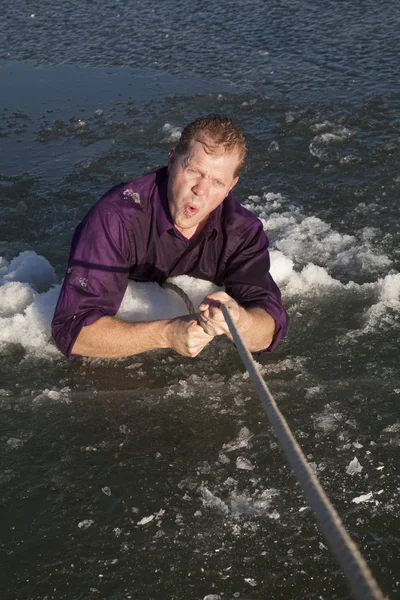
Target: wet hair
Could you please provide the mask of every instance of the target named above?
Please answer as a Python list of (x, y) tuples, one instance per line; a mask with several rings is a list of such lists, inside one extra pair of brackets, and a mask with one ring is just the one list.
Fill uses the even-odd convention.
[(235, 172), (235, 177), (243, 166), (248, 152), (247, 139), (241, 128), (234, 124), (229, 117), (216, 114), (212, 114), (204, 117), (200, 117), (185, 127), (175, 149), (180, 154), (186, 154), (192, 142), (197, 141), (202, 144), (206, 153), (211, 154), (215, 154), (218, 147), (223, 146), (225, 152), (229, 153), (237, 151), (239, 155), (239, 162)]

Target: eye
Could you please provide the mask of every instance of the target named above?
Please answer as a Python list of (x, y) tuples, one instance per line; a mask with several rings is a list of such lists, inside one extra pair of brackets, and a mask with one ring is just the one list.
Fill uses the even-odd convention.
[(218, 180), (214, 180), (216, 181), (214, 182), (217, 187), (220, 187), (224, 185), (222, 181)]
[(199, 173), (198, 172), (197, 170), (193, 168), (189, 168), (189, 172), (195, 174)]

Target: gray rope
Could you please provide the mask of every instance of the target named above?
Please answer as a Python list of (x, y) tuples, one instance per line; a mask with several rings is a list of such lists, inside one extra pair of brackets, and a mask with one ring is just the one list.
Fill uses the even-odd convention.
[[(385, 599), (363, 557), (345, 529), (338, 514), (330, 502), (318, 479), (312, 470), (266, 384), (259, 373), (257, 366), (242, 339), (236, 327), (226, 306), (222, 304), (220, 306), (239, 353), (254, 385), (279, 442), (305, 493), (331, 549), (337, 558), (345, 574), (349, 584), (356, 598), (360, 600), (385, 600)], [(192, 315), (196, 312), (190, 299), (184, 291), (174, 284), (167, 282), (162, 287), (172, 290), (180, 296)]]
[(220, 306), (242, 360), (249, 374), (279, 442), (305, 493), (331, 549), (336, 556), (347, 578), (350, 587), (357, 599), (362, 600), (384, 600), (384, 597), (363, 557), (345, 529), (338, 514), (331, 504), (316, 476), (313, 472), (267, 386), (260, 374), (256, 364), (238, 332), (236, 327), (226, 306), (222, 304)]
[(166, 289), (170, 289), (174, 291), (184, 302), (190, 314), (196, 314), (196, 312), (192, 303), (190, 299), (186, 293), (179, 287), (176, 285), (168, 281), (164, 283), (162, 287)]

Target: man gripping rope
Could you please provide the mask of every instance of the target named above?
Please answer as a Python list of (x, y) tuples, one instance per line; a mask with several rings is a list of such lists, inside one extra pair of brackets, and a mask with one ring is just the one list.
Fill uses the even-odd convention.
[[(168, 166), (111, 189), (92, 208), (76, 229), (73, 237), (68, 267), (52, 323), (52, 333), (58, 347), (69, 359), (79, 355), (91, 357), (116, 358), (168, 347), (182, 355), (194, 357), (216, 336), (224, 334), (232, 339), (220, 308), (223, 303), (229, 308), (232, 318), (249, 349), (256, 353), (272, 352), (286, 332), (288, 317), (282, 305), (280, 293), (269, 272), (270, 264), (267, 239), (260, 221), (233, 198), (231, 191), (236, 184), (247, 153), (246, 136), (229, 118), (213, 115), (194, 120), (185, 128), (177, 145), (168, 154)], [(157, 282), (161, 285), (170, 277), (183, 274), (211, 281), (227, 291), (209, 294), (199, 307), (200, 314), (147, 322), (127, 322), (115, 317), (124, 296), (129, 280)]]

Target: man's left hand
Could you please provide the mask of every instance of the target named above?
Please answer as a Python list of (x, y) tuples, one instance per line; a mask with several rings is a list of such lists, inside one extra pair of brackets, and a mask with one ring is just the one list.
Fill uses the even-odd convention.
[(224, 292), (215, 292), (208, 295), (199, 306), (199, 322), (206, 333), (213, 336), (225, 334), (229, 334), (229, 329), (220, 306), (223, 304), (227, 307), (234, 323), (238, 324), (243, 310), (236, 301)]

